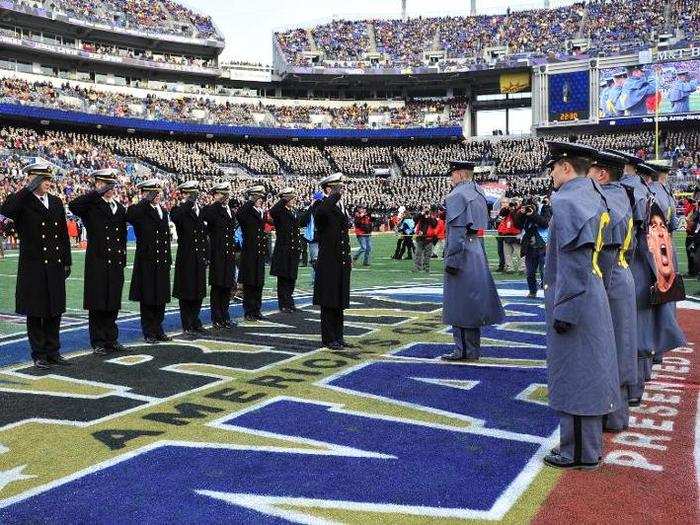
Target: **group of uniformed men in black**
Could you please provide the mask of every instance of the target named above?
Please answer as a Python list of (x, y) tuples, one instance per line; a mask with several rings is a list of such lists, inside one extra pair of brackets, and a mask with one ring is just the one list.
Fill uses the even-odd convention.
[[(209, 277), (212, 332), (220, 334), (237, 326), (229, 314), (233, 290), (241, 283), (244, 291), (243, 308), (246, 322), (262, 320), (262, 298), (267, 250), (263, 204), (266, 188), (258, 184), (247, 190), (247, 201), (235, 212), (231, 205), (231, 187), (226, 181), (212, 186), (213, 203), (200, 206), (198, 181), (189, 181), (177, 186), (180, 203), (169, 211), (162, 205), (163, 193), (160, 181), (152, 178), (137, 185), (142, 199), (126, 209), (116, 198), (117, 170), (104, 169), (93, 172), (94, 189), (68, 202), (68, 209), (82, 220), (88, 235), (84, 280), (84, 308), (88, 310), (90, 343), (96, 356), (125, 350), (118, 340), (117, 317), (120, 309), (127, 257), (127, 223), (132, 225), (137, 241), (128, 299), (139, 303), (142, 332), (147, 344), (171, 341), (163, 327), (166, 305), (171, 299), (170, 269), (172, 264), (170, 222), (176, 226), (178, 246), (172, 295), (178, 298), (184, 339), (195, 339), (207, 333), (199, 316), (207, 289), (207, 272)], [(72, 262), (63, 202), (51, 193), (53, 170), (42, 162), (25, 167), (28, 178), (27, 186), (5, 199), (0, 212), (15, 222), (20, 241), (16, 296), (16, 312), (27, 317), (28, 338), (35, 367), (43, 369), (71, 364), (60, 355), (59, 325), (66, 308), (66, 280), (70, 275)], [(314, 214), (320, 250), (314, 292), (314, 304), (321, 306), (322, 343), (334, 349), (349, 345), (343, 339), (343, 309), (349, 305), (350, 262), (349, 219), (340, 201), (344, 186), (342, 174), (333, 174), (320, 182), (328, 197), (303, 211), (297, 209), (298, 198), (293, 188), (284, 188), (270, 212), (277, 236), (270, 273), (278, 278), (277, 294), (280, 311), (288, 314), (297, 311), (293, 298), (301, 249), (300, 229)], [(235, 231), (240, 226), (240, 247), (235, 240)], [(240, 250), (240, 262), (235, 261)]]

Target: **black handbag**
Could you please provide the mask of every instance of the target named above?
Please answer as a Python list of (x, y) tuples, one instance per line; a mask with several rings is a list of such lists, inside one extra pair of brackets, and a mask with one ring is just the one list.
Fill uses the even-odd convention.
[(673, 284), (669, 290), (665, 292), (659, 291), (657, 283), (654, 283), (650, 288), (650, 300), (649, 298), (650, 305), (658, 305), (673, 302), (681, 301), (686, 299), (685, 289), (683, 279), (680, 274), (676, 274)]

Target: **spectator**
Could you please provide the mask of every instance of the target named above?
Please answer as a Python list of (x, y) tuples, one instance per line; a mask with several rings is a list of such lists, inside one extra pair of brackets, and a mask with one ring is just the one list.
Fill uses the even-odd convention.
[(362, 255), (363, 259), (363, 266), (368, 267), (370, 264), (370, 256), (372, 249), (372, 241), (371, 237), (372, 233), (372, 218), (367, 212), (367, 207), (360, 205), (354, 215), (354, 227), (357, 240), (360, 248), (353, 258), (353, 262), (356, 263)]
[(436, 237), (433, 229), (437, 226), (437, 220), (432, 214), (430, 206), (424, 205), (421, 212), (414, 216), (415, 228), (415, 248), (414, 273), (421, 272), (430, 273), (430, 261), (434, 242)]
[(407, 260), (412, 260), (415, 247), (413, 240), (413, 235), (415, 231), (415, 222), (412, 216), (405, 209), (401, 214), (401, 219), (398, 225), (397, 230), (400, 244), (397, 245), (397, 250), (393, 258), (397, 260), (402, 260), (405, 252), (407, 255)]
[(509, 202), (507, 206), (501, 210), (502, 218), (497, 230), (498, 234), (503, 240), (504, 259), (505, 263), (504, 268), (504, 272), (508, 274), (517, 272), (520, 267), (520, 259), (519, 255), (520, 247), (520, 235), (521, 231), (517, 226), (517, 218), (519, 211), (519, 205), (515, 202)]
[(539, 288), (544, 287), (544, 268), (546, 247), (548, 242), (548, 227), (551, 216), (551, 210), (548, 198), (544, 199), (541, 205), (532, 197), (526, 201), (517, 217), (517, 227), (521, 229), (523, 233), (521, 244), (521, 255), (525, 260), (526, 273), (529, 292), (528, 297), (533, 298), (537, 296), (538, 286), (537, 274), (539, 271)]

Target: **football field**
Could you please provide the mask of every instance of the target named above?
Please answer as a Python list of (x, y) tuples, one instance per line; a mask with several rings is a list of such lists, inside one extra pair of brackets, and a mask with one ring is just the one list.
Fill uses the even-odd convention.
[[(547, 405), (545, 318), (542, 299), (528, 299), (522, 275), (499, 275), (497, 284), (506, 314), (505, 322), (482, 329), (482, 359), (476, 363), (445, 363), (438, 357), (452, 348), (452, 334), (442, 322), (442, 264), (433, 259), (430, 275), (411, 273), (411, 261), (393, 261), (394, 236), (376, 236), (372, 267), (354, 269), (350, 308), (345, 312), (345, 334), (352, 347), (334, 351), (320, 346), (319, 310), (311, 304), (308, 268), (302, 270), (296, 315), (277, 312), (272, 279), (268, 279), (261, 323), (242, 322), (227, 334), (210, 332), (195, 341), (181, 340), (177, 308), (166, 311), (165, 329), (176, 338), (170, 344), (144, 345), (135, 306), (127, 301), (118, 326), (126, 351), (99, 357), (89, 352), (82, 298), (82, 255), (76, 251), (70, 289), (70, 312), (61, 336), (63, 351), (73, 366), (44, 371), (30, 365), (21, 320), (6, 320), (0, 350), (0, 524), (132, 524), (315, 523), (392, 524), (455, 523), (611, 523), (694, 524), (698, 522), (697, 457), (700, 446), (697, 429), (700, 364), (695, 352), (700, 339), (700, 304), (692, 299), (678, 304), (678, 316), (690, 344), (667, 353), (663, 364), (655, 366), (641, 406), (631, 409), (630, 428), (620, 434), (605, 434), (602, 464), (596, 471), (559, 471), (543, 465), (542, 459), (558, 442), (558, 417)], [(12, 312), (13, 280), (3, 277), (3, 310)], [(13, 275), (17, 258), (2, 260), (3, 275)], [(491, 264), (497, 261), (495, 239), (486, 239)], [(241, 304), (234, 304), (231, 315), (241, 318)], [(207, 308), (201, 314), (206, 327), (210, 322)]]
[[(390, 259), (396, 245), (396, 236), (389, 234), (374, 235), (371, 268), (359, 266), (354, 269), (352, 275), (352, 287), (357, 290), (377, 286), (389, 286), (420, 282), (425, 283), (442, 283), (442, 259), (431, 260), (431, 274), (412, 274), (412, 261), (397, 261)], [(24, 318), (14, 318), (14, 297), (17, 266), (17, 251), (9, 251), (7, 257), (0, 261), (0, 337), (21, 332), (24, 324)], [(71, 277), (67, 280), (67, 320), (86, 318), (87, 312), (82, 308), (83, 292), (84, 251), (76, 248), (73, 252), (73, 264)], [(128, 247), (128, 258), (123, 295), (122, 315), (138, 314), (138, 304), (128, 301), (128, 290), (136, 245), (132, 243)], [(495, 279), (525, 279), (523, 274), (508, 275), (495, 271), (498, 261), (495, 237), (489, 236), (484, 240), (489, 260)], [(684, 247), (685, 233), (679, 232), (673, 240), (679, 255), (680, 270), (683, 274), (687, 271), (687, 261)], [(311, 291), (312, 287), (309, 267), (300, 267), (297, 291)], [(700, 295), (700, 280), (690, 279), (685, 282), (688, 295)], [(265, 296), (275, 297), (275, 278), (268, 275), (264, 292)], [(356, 239), (352, 236), (353, 249), (357, 251), (358, 245)], [(174, 299), (169, 306), (176, 307), (178, 302)], [(173, 261), (177, 247), (173, 244)], [(171, 272), (171, 278), (174, 274), (174, 268)]]

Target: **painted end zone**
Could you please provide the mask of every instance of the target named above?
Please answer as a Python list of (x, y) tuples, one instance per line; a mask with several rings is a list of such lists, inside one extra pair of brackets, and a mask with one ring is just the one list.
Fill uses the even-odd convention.
[(563, 475), (544, 503), (534, 522), (539, 524), (560, 523), (621, 523), (696, 524), (700, 522), (698, 503), (698, 455), (700, 451), (698, 429), (698, 403), (700, 372), (697, 353), (700, 346), (700, 323), (698, 310), (678, 310), (681, 324), (691, 343), (688, 348), (677, 349), (667, 354), (662, 365), (655, 365), (652, 380), (647, 386), (641, 406), (630, 409), (630, 427), (625, 433), (606, 435), (604, 450), (604, 465), (594, 473), (573, 472)]
[[(451, 348), (452, 335), (441, 321), (441, 287), (421, 285), (354, 291), (346, 318), (346, 335), (355, 347), (335, 351), (318, 347), (319, 311), (305, 303), (298, 315), (269, 312), (264, 323), (242, 323), (232, 333), (155, 346), (134, 344), (121, 354), (101, 357), (80, 351), (67, 354), (74, 366), (46, 372), (19, 361), (0, 369), (0, 524), (65, 524), (222, 523), (399, 523), (406, 525), (429, 523), (698, 523), (695, 433), (700, 365), (694, 352), (700, 340), (700, 310), (678, 310), (692, 345), (668, 353), (662, 366), (657, 366), (641, 407), (633, 409), (629, 431), (606, 437), (604, 464), (595, 472), (568, 473), (543, 466), (542, 458), (558, 441), (558, 417), (547, 405), (543, 306), (540, 300), (527, 300), (521, 283), (498, 283), (507, 316), (502, 324), (483, 330), (483, 358), (479, 363), (447, 364), (438, 357)], [(68, 330), (67, 346), (74, 349), (87, 337), (84, 326)], [(121, 326), (127, 332), (136, 320), (128, 317)], [(170, 313), (169, 322), (177, 330), (177, 315)], [(12, 340), (6, 346), (27, 344)]]

